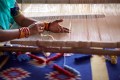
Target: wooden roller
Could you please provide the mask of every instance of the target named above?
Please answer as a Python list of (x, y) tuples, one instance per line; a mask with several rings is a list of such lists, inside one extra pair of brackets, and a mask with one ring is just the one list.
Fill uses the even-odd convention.
[(9, 46), (7, 47), (1, 46), (0, 49), (0, 51), (6, 51), (19, 52), (19, 51), (24, 52), (37, 52), (37, 53), (42, 51), (45, 52), (61, 53), (74, 53), (78, 54), (76, 53), (81, 54), (87, 54), (102, 55), (118, 55), (119, 57), (120, 53), (120, 50), (108, 50), (97, 48), (77, 48), (63, 47), (62, 48), (56, 47), (52, 47), (40, 48), (36, 46), (20, 46), (22, 47), (18, 46), (19, 47), (15, 46), (11, 46), (13, 47)]
[(18, 2), (23, 4), (24, 3), (53, 3), (51, 4), (60, 3), (72, 3), (70, 4), (74, 3), (78, 4), (79, 3), (120, 3), (120, 1), (118, 0), (18, 0)]
[(11, 44), (19, 44), (33, 46), (37, 46), (52, 47), (71, 47), (75, 48), (73, 47), (78, 48), (86, 48), (93, 47), (108, 48), (120, 48), (120, 42), (97, 42), (83, 41), (30, 41), (32, 40), (28, 41), (23, 40), (21, 41), (17, 40), (13, 41), (15, 40), (11, 41)]

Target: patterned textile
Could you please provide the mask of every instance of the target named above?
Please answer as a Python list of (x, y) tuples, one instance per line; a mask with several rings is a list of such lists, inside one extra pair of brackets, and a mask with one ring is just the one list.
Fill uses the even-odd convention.
[(19, 80), (24, 78), (29, 77), (29, 75), (30, 73), (26, 71), (21, 68), (10, 68), (6, 70), (5, 70), (1, 73), (1, 77), (6, 80)]
[[(5, 79), (10, 80), (14, 77), (14, 80), (92, 80), (92, 73), (91, 66), (90, 57), (86, 58), (83, 59), (84, 55), (85, 56), (87, 55), (77, 54), (76, 53), (70, 56), (61, 57), (57, 59), (52, 61), (52, 62), (49, 63), (51, 64), (40, 64), (37, 60), (33, 59), (32, 59), (28, 61), (24, 60), (21, 62), (18, 61), (15, 55), (11, 55), (9, 60), (5, 66), (0, 70), (0, 74), (3, 74), (1, 75), (0, 76), (0, 80), (7, 80)], [(116, 65), (112, 65), (109, 61), (106, 61), (106, 65), (108, 72), (109, 76), (109, 80), (120, 80), (120, 58), (118, 58), (118, 63)], [(59, 73), (59, 71), (55, 70), (53, 67), (53, 65), (54, 63), (63, 68), (64, 63), (65, 64), (75, 69), (80, 72), (81, 76), (72, 78), (67, 76), (63, 73)], [(44, 59), (48, 59), (41, 53), (36, 53), (38, 54), (33, 53), (37, 56)], [(52, 53), (48, 58), (50, 58), (56, 55), (57, 54)], [(75, 58), (79, 58), (77, 62), (76, 62)], [(104, 72), (103, 74), (99, 74), (99, 72), (97, 72), (97, 74), (102, 75), (104, 75)], [(6, 74), (3, 77), (3, 75), (5, 72)], [(96, 79), (99, 80), (101, 79)]]

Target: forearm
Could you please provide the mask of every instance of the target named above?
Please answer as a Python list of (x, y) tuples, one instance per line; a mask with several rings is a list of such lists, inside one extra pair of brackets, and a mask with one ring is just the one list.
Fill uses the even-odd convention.
[(21, 25), (21, 26), (26, 27), (27, 27), (33, 23), (37, 21), (36, 20), (29, 18), (26, 17), (22, 20)]
[(0, 42), (8, 41), (13, 39), (17, 39), (19, 36), (19, 29), (15, 29), (11, 30), (0, 30)]
[[(37, 22), (37, 20), (30, 18), (23, 16), (25, 15), (20, 14), (19, 16), (15, 17), (14, 16), (14, 20), (18, 23), (17, 24), (22, 27), (27, 27), (32, 24), (36, 22)], [(42, 22), (39, 24), (43, 25), (44, 23), (45, 27), (45, 30), (48, 30), (49, 23)], [(40, 21), (39, 20), (39, 22), (40, 22)]]
[(24, 15), (20, 14), (19, 16), (15, 17), (14, 16), (14, 20), (18, 23), (17, 24), (23, 27), (27, 27), (33, 23), (37, 21), (37, 20), (30, 18), (25, 17)]

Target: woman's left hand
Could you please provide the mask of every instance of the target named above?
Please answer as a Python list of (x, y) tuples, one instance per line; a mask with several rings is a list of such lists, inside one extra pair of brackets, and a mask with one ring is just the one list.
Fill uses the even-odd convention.
[(56, 33), (69, 33), (69, 29), (61, 26), (61, 25), (58, 24), (63, 21), (61, 18), (60, 20), (56, 20), (50, 23), (49, 27), (49, 31)]

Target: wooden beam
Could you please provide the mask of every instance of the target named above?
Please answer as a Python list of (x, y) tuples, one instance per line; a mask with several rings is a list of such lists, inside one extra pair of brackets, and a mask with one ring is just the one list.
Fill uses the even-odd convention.
[(76, 4), (83, 3), (120, 3), (120, 0), (17, 0), (19, 4), (20, 3), (37, 3), (35, 4), (42, 3), (52, 3), (50, 4), (55, 3), (55, 4), (58, 3), (71, 3), (69, 4), (76, 3)]
[(59, 53), (57, 52), (62, 53), (70, 53), (85, 54), (100, 55), (118, 55), (119, 57), (120, 53), (120, 50), (106, 50), (98, 48), (77, 48), (63, 47), (59, 48), (61, 47), (50, 47), (46, 48), (44, 47), (30, 46), (23, 46), (19, 47), (18, 45), (18, 47), (14, 46), (13, 47), (9, 46), (3, 47), (5, 46), (2, 47), (1, 45), (0, 50), (1, 51), (6, 51), (19, 52), (17, 51), (26, 52), (48, 52)]

